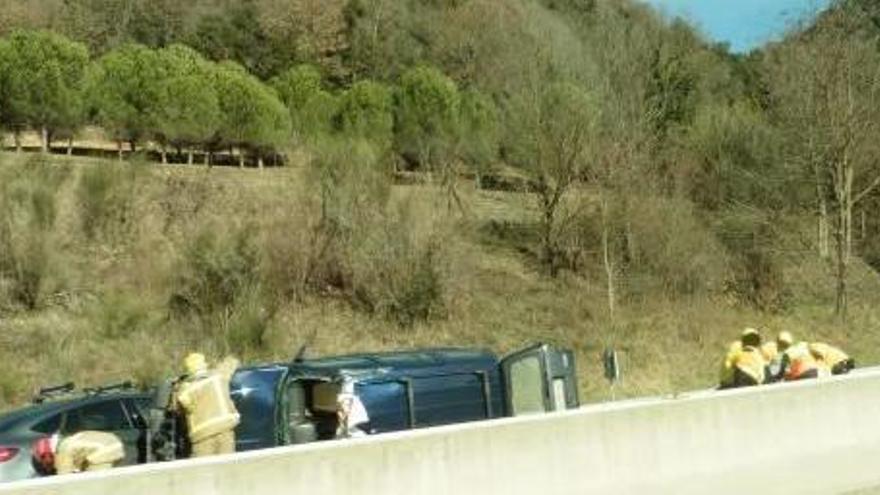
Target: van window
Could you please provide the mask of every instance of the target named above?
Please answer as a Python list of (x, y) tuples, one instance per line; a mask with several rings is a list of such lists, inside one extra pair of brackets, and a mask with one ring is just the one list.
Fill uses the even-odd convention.
[(418, 378), (413, 379), (413, 393), (416, 427), (432, 426), (483, 419), (486, 419), (486, 408), (481, 377), (475, 373)]
[(510, 376), (512, 415), (516, 415), (543, 412), (545, 411), (541, 363), (539, 357), (537, 355), (525, 357), (510, 364)]
[(392, 382), (377, 382), (359, 383), (355, 385), (355, 391), (366, 409), (370, 419), (369, 425), (372, 433), (379, 433), (403, 430), (409, 428), (409, 405), (407, 395), (407, 387), (405, 383), (398, 381)]

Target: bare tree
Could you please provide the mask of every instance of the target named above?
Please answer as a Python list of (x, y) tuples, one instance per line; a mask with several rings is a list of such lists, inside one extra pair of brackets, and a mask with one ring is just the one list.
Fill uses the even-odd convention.
[(836, 312), (842, 317), (846, 316), (848, 301), (848, 272), (853, 250), (853, 209), (880, 187), (879, 149), (876, 137), (880, 127), (877, 110), (880, 94), (880, 57), (876, 51), (877, 37), (859, 29), (860, 20), (854, 12), (841, 8), (830, 13), (811, 29), (801, 34), (798, 42), (786, 44), (773, 54), (772, 62), (774, 104), (790, 139), (789, 158), (807, 168), (815, 183), (816, 202), (818, 222), (817, 235), (820, 256), (829, 257), (831, 236), (835, 242), (833, 260), (836, 282)]
[(578, 181), (584, 178), (588, 166), (589, 152), (595, 138), (596, 121), (598, 114), (597, 107), (591, 94), (582, 86), (572, 82), (546, 82), (537, 79), (534, 84), (526, 85), (512, 100), (509, 114), (508, 143), (511, 153), (512, 163), (528, 175), (531, 189), (537, 194), (541, 220), (541, 238), (542, 258), (552, 276), (556, 275), (560, 267), (561, 248), (559, 244), (560, 228), (564, 222), (559, 213), (567, 195)]

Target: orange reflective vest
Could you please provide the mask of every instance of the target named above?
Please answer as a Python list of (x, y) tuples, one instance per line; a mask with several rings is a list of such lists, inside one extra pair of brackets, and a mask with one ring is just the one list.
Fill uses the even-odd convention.
[(800, 342), (789, 347), (784, 353), (787, 358), (788, 364), (785, 373), (785, 380), (795, 380), (799, 379), (809, 372), (819, 370), (819, 364), (811, 352), (808, 345), (804, 342)]

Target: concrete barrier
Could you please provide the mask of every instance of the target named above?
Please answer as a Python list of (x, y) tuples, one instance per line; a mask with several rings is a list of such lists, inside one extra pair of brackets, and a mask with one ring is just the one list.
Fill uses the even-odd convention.
[(880, 484), (880, 370), (870, 370), (849, 377), (721, 392), (699, 392), (675, 398), (644, 399), (592, 406), (565, 413), (441, 427), (340, 442), (329, 442), (204, 459), (143, 466), (9, 484), (0, 488), (0, 494), (33, 495), (204, 495), (335, 494), (350, 493), (391, 495), (542, 494), (717, 494), (766, 493), (829, 494), (865, 491)]

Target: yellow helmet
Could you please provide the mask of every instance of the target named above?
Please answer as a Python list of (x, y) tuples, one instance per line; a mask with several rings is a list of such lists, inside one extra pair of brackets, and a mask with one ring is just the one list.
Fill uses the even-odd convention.
[(206, 359), (204, 355), (200, 353), (191, 353), (184, 359), (184, 365), (187, 372), (191, 375), (206, 371), (207, 369), (207, 363)]
[(777, 337), (777, 343), (782, 344), (789, 346), (793, 344), (793, 337), (791, 333), (787, 331), (781, 331)]

